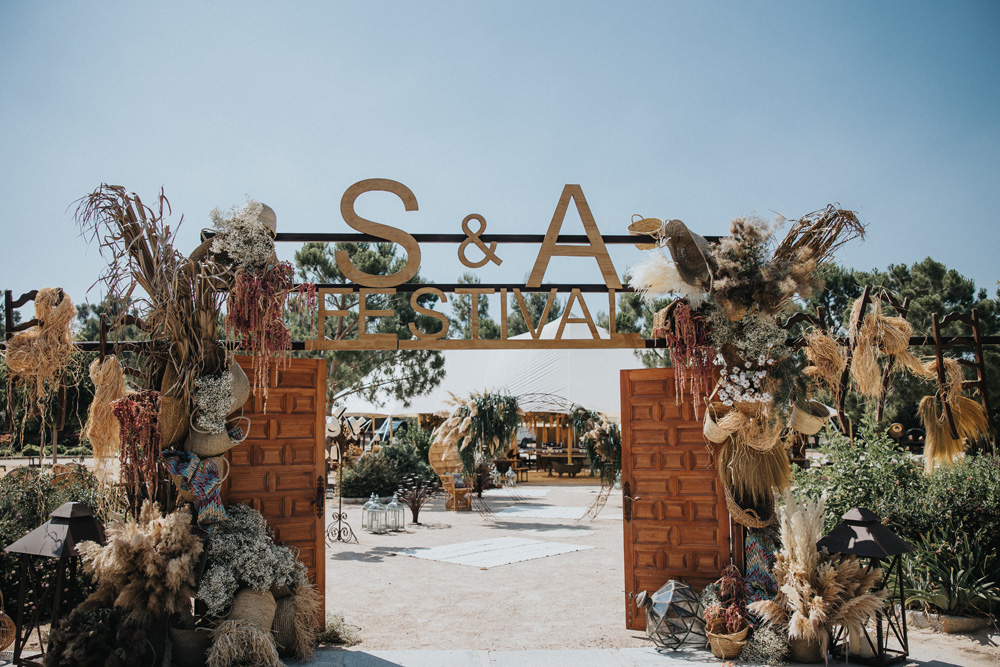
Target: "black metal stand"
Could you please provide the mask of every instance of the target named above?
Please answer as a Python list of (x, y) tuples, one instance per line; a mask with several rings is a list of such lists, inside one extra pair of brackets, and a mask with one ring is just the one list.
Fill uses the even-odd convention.
[(342, 486), (343, 454), (339, 445), (337, 445), (339, 454), (338, 461), (338, 482), (337, 486), (338, 502), (338, 510), (334, 513), (326, 530), (326, 542), (328, 546), (332, 546), (335, 542), (352, 543), (359, 543), (357, 538), (347, 521), (347, 517), (342, 505), (343, 501), (341, 493)]

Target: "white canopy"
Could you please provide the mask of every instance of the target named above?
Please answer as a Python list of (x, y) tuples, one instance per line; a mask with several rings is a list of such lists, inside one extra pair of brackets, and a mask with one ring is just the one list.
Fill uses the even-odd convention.
[[(337, 405), (346, 407), (347, 414), (371, 416), (408, 416), (447, 409), (450, 394), (463, 398), (476, 391), (506, 391), (520, 398), (522, 410), (531, 411), (567, 411), (574, 403), (616, 417), (620, 411), (620, 370), (640, 367), (641, 363), (631, 349), (521, 349), (517, 350), (448, 350), (443, 352), (445, 359), (445, 376), (441, 383), (427, 394), (412, 398), (408, 407), (401, 401), (387, 399), (370, 403), (349, 397)], [(567, 323), (562, 339), (591, 339), (592, 335), (587, 325), (582, 323)], [(539, 336), (543, 339), (554, 339), (559, 322), (555, 321), (544, 326)], [(600, 338), (610, 338), (606, 330), (598, 328)], [(531, 334), (526, 333), (513, 339), (527, 339)]]

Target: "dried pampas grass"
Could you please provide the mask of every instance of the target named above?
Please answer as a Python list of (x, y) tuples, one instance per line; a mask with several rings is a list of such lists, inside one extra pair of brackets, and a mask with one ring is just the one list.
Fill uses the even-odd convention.
[(805, 368), (804, 373), (814, 380), (819, 387), (827, 391), (833, 396), (838, 396), (840, 389), (841, 380), (846, 363), (845, 357), (841, 347), (834, 338), (816, 329), (812, 329), (804, 336), (806, 344), (805, 352), (810, 365)]
[(77, 312), (70, 299), (60, 288), (44, 288), (39, 290), (34, 300), (35, 316), (39, 324), (17, 333), (8, 341), (4, 354), (4, 360), (12, 377), (28, 386), (30, 403), (43, 417), (45, 413), (45, 397), (57, 389), (74, 353), (71, 326)]
[(121, 442), (120, 425), (112, 410), (111, 403), (125, 396), (127, 388), (123, 371), (120, 363), (113, 354), (102, 360), (96, 359), (90, 364), (89, 373), (95, 387), (94, 396), (88, 411), (88, 418), (83, 431), (91, 444), (96, 462), (100, 466), (108, 459), (117, 455)]
[(673, 260), (660, 249), (648, 252), (646, 258), (631, 270), (629, 280), (629, 286), (642, 295), (647, 304), (651, 304), (656, 298), (671, 295), (677, 295), (687, 300), (693, 310), (697, 310), (707, 298), (707, 293), (687, 284), (682, 278)]
[(790, 492), (786, 492), (780, 522), (782, 549), (776, 554), (773, 573), (779, 588), (775, 599), (757, 601), (748, 605), (748, 610), (773, 626), (786, 628), (790, 639), (801, 639), (820, 642), (821, 652), (825, 656), (830, 629), (837, 625), (845, 626), (852, 632), (859, 632), (870, 616), (881, 610), (888, 591), (871, 592), (883, 574), (878, 568), (870, 570), (854, 557), (832, 557), (818, 553), (816, 543), (823, 534), (825, 497), (816, 502), (808, 500), (799, 503)]
[(985, 412), (980, 404), (975, 400), (959, 395), (953, 403), (949, 403), (958, 438), (953, 438), (938, 400), (937, 396), (925, 396), (921, 401), (918, 410), (918, 416), (925, 431), (924, 463), (926, 473), (931, 474), (937, 465), (950, 465), (959, 457), (963, 455), (968, 440), (975, 440), (985, 437), (990, 433)]
[(855, 212), (838, 208), (838, 204), (831, 204), (822, 210), (813, 212), (796, 220), (774, 252), (773, 257), (775, 261), (812, 261), (819, 264), (830, 260), (839, 247), (856, 238), (864, 239), (866, 226), (859, 221)]
[(274, 640), (269, 632), (264, 632), (252, 622), (241, 620), (227, 620), (219, 624), (213, 632), (213, 641), (207, 655), (207, 667), (241, 667), (247, 665), (258, 667), (285, 667), (278, 655)]
[(138, 521), (129, 516), (123, 521), (115, 521), (108, 525), (106, 546), (88, 541), (80, 544), (78, 548), (83, 558), (83, 571), (92, 575), (96, 583), (96, 589), (85, 603), (92, 607), (115, 607), (123, 611), (123, 622), (146, 628), (155, 621), (164, 621), (170, 614), (189, 610), (194, 591), (195, 570), (203, 549), (202, 540), (192, 532), (192, 515), (187, 507), (163, 516), (157, 504), (146, 501), (141, 508)]

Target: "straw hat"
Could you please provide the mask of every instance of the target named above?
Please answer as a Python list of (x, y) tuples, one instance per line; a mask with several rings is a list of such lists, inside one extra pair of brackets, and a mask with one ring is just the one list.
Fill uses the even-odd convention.
[(711, 252), (708, 241), (702, 236), (690, 231), (681, 220), (671, 220), (663, 226), (663, 234), (666, 239), (666, 244), (676, 265), (678, 272), (685, 283), (707, 292), (711, 290), (712, 284), (712, 273), (708, 262)]

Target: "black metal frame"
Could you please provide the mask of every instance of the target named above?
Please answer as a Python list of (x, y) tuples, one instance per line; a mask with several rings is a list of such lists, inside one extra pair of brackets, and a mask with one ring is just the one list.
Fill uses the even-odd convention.
[[(39, 557), (21, 553), (21, 572), (17, 605), (17, 617), (13, 658), (13, 664), (18, 667), (42, 667), (46, 648), (42, 641), (41, 626), (48, 621), (53, 626), (64, 616), (63, 611), (72, 609), (76, 605), (78, 596), (77, 566), (78, 556), (64, 556), (56, 560), (54, 579), (48, 586), (43, 585), (42, 574), (36, 567), (32, 559)], [(41, 649), (39, 653), (26, 656), (22, 655), (30, 637), (33, 632), (37, 635)], [(30, 582), (32, 593), (32, 599), (28, 599), (28, 586)]]
[[(848, 641), (846, 629), (840, 626), (831, 636), (830, 651), (835, 659), (845, 658), (849, 661), (882, 667), (899, 663), (908, 657), (908, 642), (901, 572), (901, 553), (891, 557), (888, 565), (883, 571), (883, 576), (879, 586), (880, 590), (890, 587), (890, 592), (882, 611), (875, 613), (875, 637), (873, 638), (867, 627), (863, 628), (863, 641), (866, 642), (873, 655), (869, 657), (848, 654)], [(870, 559), (868, 566), (869, 570), (882, 564), (879, 559)], [(900, 648), (890, 648), (890, 642), (894, 639)]]

